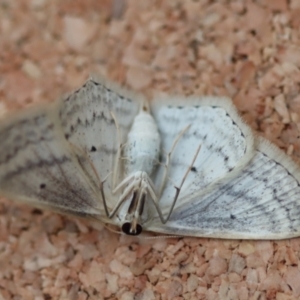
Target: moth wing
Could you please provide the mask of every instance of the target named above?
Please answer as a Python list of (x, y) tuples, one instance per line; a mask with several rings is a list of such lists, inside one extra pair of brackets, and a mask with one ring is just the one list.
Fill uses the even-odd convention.
[(260, 138), (253, 158), (247, 166), (241, 170), (240, 174), (229, 181), (202, 195), (191, 197), (188, 203), (178, 206), (173, 212), (169, 221), (164, 226), (157, 217), (147, 229), (168, 234), (235, 239), (282, 239), (300, 236), (300, 169), (287, 155), (264, 139)]
[[(162, 101), (156, 101), (152, 103), (152, 108), (153, 114), (158, 126), (162, 141), (162, 148), (163, 160), (153, 178), (158, 190), (162, 179), (165, 167), (167, 154), (172, 148), (174, 142), (185, 127), (190, 126), (186, 132), (180, 137), (176, 146), (171, 153), (167, 181), (159, 200), (159, 204), (163, 211), (164, 215), (168, 214), (171, 204), (173, 203), (176, 191), (175, 187), (179, 187), (182, 180), (191, 165), (193, 158), (197, 157), (191, 170), (188, 174), (182, 187), (175, 208), (189, 202), (197, 195), (217, 184), (239, 173), (250, 160), (254, 153), (254, 141), (251, 130), (241, 119), (231, 101), (227, 98), (213, 97), (194, 97), (183, 99), (165, 99)], [(197, 148), (201, 147), (198, 155), (196, 156)]]
[[(141, 106), (142, 100), (127, 92), (113, 84), (107, 82), (90, 79), (81, 88), (59, 103), (59, 116), (65, 136), (67, 140), (75, 152), (80, 152), (87, 158), (84, 167), (92, 181), (99, 185), (100, 182), (105, 180), (104, 186), (104, 193), (107, 200), (109, 209), (113, 209), (118, 197), (112, 194), (113, 186), (113, 178), (115, 175), (116, 180), (115, 184), (120, 182), (123, 177), (124, 170), (122, 170), (123, 160), (117, 161), (118, 151), (121, 151), (120, 146), (126, 143), (127, 136), (132, 124), (134, 118), (138, 113)], [(118, 169), (115, 168), (118, 164)]]
[(1, 121), (0, 126), (0, 138), (1, 142), (0, 153), (0, 195), (38, 207), (51, 209), (59, 212), (92, 217), (105, 220), (105, 215), (99, 190), (87, 177), (83, 171), (65, 139), (57, 120), (56, 113), (51, 106), (44, 105), (31, 109), (29, 109), (8, 117)]

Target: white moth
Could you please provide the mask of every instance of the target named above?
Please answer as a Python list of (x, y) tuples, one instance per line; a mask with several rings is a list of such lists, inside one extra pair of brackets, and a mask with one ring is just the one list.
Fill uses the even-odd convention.
[(300, 169), (279, 149), (261, 138), (255, 138), (247, 125), (242, 120), (229, 99), (216, 97), (169, 98), (148, 102), (107, 83), (88, 80), (84, 86), (66, 98), (50, 105), (44, 105), (23, 111), (2, 121), (0, 125), (0, 195), (27, 203), (37, 207), (46, 208), (59, 212), (84, 217), (119, 226), (124, 233), (137, 236), (144, 230), (167, 234), (206, 237), (250, 239), (282, 239), (300, 235)]

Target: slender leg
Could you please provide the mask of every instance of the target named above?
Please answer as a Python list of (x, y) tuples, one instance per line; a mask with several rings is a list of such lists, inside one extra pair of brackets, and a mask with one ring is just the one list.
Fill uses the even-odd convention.
[(127, 186), (119, 199), (117, 204), (116, 204), (114, 208), (108, 216), (110, 218), (112, 218), (120, 207), (122, 203), (126, 200), (128, 195), (135, 189), (137, 189), (135, 182), (133, 182)]
[(180, 139), (184, 134), (190, 127), (192, 125), (188, 125), (179, 133), (173, 142), (172, 146), (166, 157), (166, 162), (164, 166), (164, 171), (162, 181), (162, 183), (160, 187), (158, 195), (160, 196), (157, 198), (160, 198), (162, 194), (162, 192), (165, 186), (167, 180), (167, 176), (169, 168), (171, 155), (174, 150)]
[(132, 175), (131, 175), (125, 178), (113, 191), (112, 190), (113, 194), (114, 194), (128, 183), (129, 183), (129, 181), (133, 180), (135, 176), (134, 174)]
[(83, 156), (84, 158), (88, 163), (97, 179), (98, 182), (101, 182), (101, 180), (98, 173), (97, 172), (94, 166), (87, 153), (82, 149), (75, 145), (71, 143), (70, 143), (75, 153), (78, 157), (78, 162), (82, 168), (85, 172), (88, 177), (92, 177), (91, 176), (84, 165), (80, 160), (80, 156)]
[(157, 197), (155, 194), (155, 193), (150, 184), (149, 185), (148, 191), (152, 200), (152, 201), (155, 206), (160, 218), (161, 222), (164, 224), (168, 221), (171, 215), (174, 208), (182, 187), (187, 177), (193, 166), (200, 151), (201, 147), (201, 145), (199, 145), (194, 156), (192, 161), (183, 177), (183, 178), (179, 187), (177, 187), (175, 186), (176, 191), (174, 199), (168, 214), (166, 218), (164, 218), (161, 210), (159, 206)]
[(192, 168), (199, 153), (201, 148), (201, 145), (199, 145), (194, 156), (192, 161), (187, 170), (183, 178), (179, 187), (175, 187), (176, 191), (175, 197), (168, 215), (165, 221), (166, 222), (168, 221), (171, 215), (177, 200), (180, 193), (180, 191), (188, 175)]
[(167, 223), (166, 222), (164, 219), (162, 212), (158, 203), (159, 199), (156, 195), (153, 186), (153, 184), (150, 184), (151, 180), (149, 177), (148, 183), (149, 181), (149, 185), (147, 191), (148, 193), (149, 191), (150, 196), (149, 198), (151, 199), (159, 215), (160, 219), (163, 224)]
[(117, 119), (113, 112), (111, 111), (110, 113), (114, 121), (117, 131), (117, 137), (119, 145), (117, 152), (116, 159), (115, 164), (114, 162), (114, 167), (112, 181), (112, 187), (114, 190), (117, 184), (117, 179), (119, 172), (119, 166), (121, 158), (121, 154), (123, 146), (122, 142), (121, 141), (121, 137), (119, 123), (118, 125)]
[[(100, 192), (102, 197), (104, 209), (106, 214), (108, 218), (112, 218), (121, 205), (125, 200), (128, 195), (133, 188), (134, 187), (134, 183), (128, 185), (124, 191), (118, 202), (114, 208), (111, 212), (109, 212), (106, 200), (103, 186), (108, 177), (112, 174), (110, 173), (101, 181), (100, 177), (91, 161), (86, 153), (79, 148), (72, 144), (72, 145), (76, 151), (85, 157), (97, 178), (99, 183)], [(115, 116), (113, 112), (110, 112), (116, 126), (118, 135), (117, 140), (118, 138), (119, 145), (114, 166), (112, 181), (113, 193), (114, 193), (131, 180), (133, 176), (130, 176), (124, 180), (116, 187), (116, 183), (119, 170), (119, 165), (121, 158), (121, 152), (123, 146), (121, 142), (120, 131), (119, 125)]]
[[(110, 172), (108, 175), (103, 179), (105, 180), (101, 180), (97, 171), (95, 167), (88, 156), (87, 153), (75, 145), (73, 144), (71, 144), (78, 156), (81, 155), (85, 158), (91, 168), (97, 179), (99, 186), (101, 195), (103, 202), (103, 204), (107, 217), (109, 217), (109, 213), (106, 200), (104, 191), (103, 186), (104, 183), (111, 174)], [(79, 161), (78, 161), (82, 168), (82, 170), (86, 172), (86, 175), (90, 177), (90, 176), (86, 170), (85, 169), (84, 165)]]
[(103, 201), (104, 208), (107, 216), (108, 218), (110, 214), (109, 213), (106, 200), (103, 186), (104, 184), (104, 183), (111, 174), (110, 172), (105, 178), (102, 182), (101, 180), (100, 189), (100, 190)]

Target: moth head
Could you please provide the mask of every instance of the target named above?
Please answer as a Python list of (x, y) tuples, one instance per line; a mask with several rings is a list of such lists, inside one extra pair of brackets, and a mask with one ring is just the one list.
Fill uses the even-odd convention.
[(141, 192), (138, 188), (137, 190), (133, 192), (131, 196), (131, 200), (126, 214), (126, 217), (123, 224), (121, 228), (123, 233), (135, 236), (141, 234), (141, 233), (143, 229), (140, 223), (140, 217), (142, 216), (145, 202), (146, 198), (146, 193)]
[(141, 234), (142, 230), (142, 226), (139, 224), (133, 221), (131, 223), (129, 222), (125, 222), (122, 226), (122, 232), (128, 235), (132, 235), (135, 236)]

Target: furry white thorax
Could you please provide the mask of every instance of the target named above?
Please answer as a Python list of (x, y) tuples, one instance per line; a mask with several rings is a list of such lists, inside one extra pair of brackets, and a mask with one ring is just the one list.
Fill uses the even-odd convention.
[(148, 111), (141, 110), (139, 114), (135, 118), (131, 129), (128, 135), (127, 143), (126, 143), (124, 151), (125, 161), (125, 171), (128, 176), (136, 172), (140, 171), (144, 172), (149, 176), (151, 175), (159, 159), (160, 147), (161, 140), (156, 123), (154, 119)]

